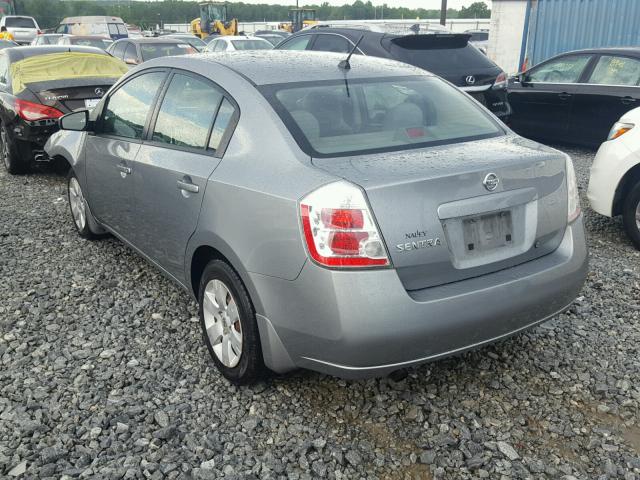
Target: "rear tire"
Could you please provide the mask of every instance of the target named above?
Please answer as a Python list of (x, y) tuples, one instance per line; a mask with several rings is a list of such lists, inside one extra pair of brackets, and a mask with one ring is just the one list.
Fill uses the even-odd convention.
[(212, 260), (205, 268), (200, 281), (199, 290), (199, 316), (205, 344), (217, 368), (227, 380), (236, 385), (245, 385), (253, 383), (260, 379), (265, 371), (258, 328), (252, 303), (242, 280), (229, 264), (222, 260)]
[(640, 181), (630, 190), (625, 199), (623, 209), (623, 221), (625, 229), (629, 237), (636, 248), (640, 251)]
[(27, 164), (24, 160), (20, 158), (19, 152), (17, 146), (10, 133), (4, 124), (0, 124), (0, 157), (2, 157), (2, 161), (8, 173), (14, 175), (27, 173), (29, 169)]

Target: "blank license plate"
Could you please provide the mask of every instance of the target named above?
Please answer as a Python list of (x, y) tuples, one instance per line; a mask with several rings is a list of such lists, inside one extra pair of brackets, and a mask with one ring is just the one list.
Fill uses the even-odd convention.
[(491, 250), (509, 245), (513, 242), (512, 231), (512, 219), (510, 211), (502, 211), (500, 212), (468, 218), (463, 220), (463, 227), (465, 246), (467, 253), (471, 254)]
[(85, 107), (89, 109), (93, 108), (99, 103), (100, 99), (85, 99)]

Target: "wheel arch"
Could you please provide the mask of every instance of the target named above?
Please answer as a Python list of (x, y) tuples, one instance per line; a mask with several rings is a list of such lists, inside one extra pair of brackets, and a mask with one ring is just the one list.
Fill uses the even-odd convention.
[(222, 260), (229, 264), (238, 275), (244, 284), (248, 292), (256, 313), (263, 313), (262, 304), (254, 285), (248, 273), (239, 258), (231, 248), (221, 239), (213, 234), (206, 235), (200, 234), (195, 234), (191, 241), (187, 251), (186, 257), (189, 261), (185, 266), (187, 270), (185, 277), (188, 281), (189, 285), (189, 289), (195, 299), (199, 298), (199, 284), (204, 269), (209, 262), (216, 259)]
[(640, 164), (637, 164), (627, 171), (618, 184), (615, 193), (612, 208), (612, 216), (621, 215), (623, 210), (624, 202), (628, 193), (632, 190), (635, 185), (640, 182)]

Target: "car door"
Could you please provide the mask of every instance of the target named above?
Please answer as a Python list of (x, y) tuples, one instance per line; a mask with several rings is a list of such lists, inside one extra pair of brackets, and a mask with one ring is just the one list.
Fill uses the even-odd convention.
[(148, 136), (137, 156), (134, 169), (135, 197), (138, 227), (135, 243), (158, 264), (180, 281), (184, 281), (184, 256), (188, 240), (196, 228), (207, 180), (218, 164), (228, 142), (230, 125), (235, 125), (239, 111), (234, 101), (220, 88), (207, 79), (189, 72), (175, 71), (167, 84), (154, 116)]
[(629, 56), (607, 54), (598, 56), (584, 84), (579, 85), (576, 92), (570, 120), (569, 137), (577, 143), (596, 146), (606, 140), (609, 131), (614, 123), (618, 121), (620, 117), (630, 110), (640, 106), (640, 59)]
[(568, 132), (569, 118), (576, 88), (576, 83), (580, 81), (587, 67), (592, 59), (592, 55), (586, 54), (569, 54), (552, 59), (520, 75), (519, 80), (511, 83), (508, 94), (508, 100), (512, 108), (511, 125), (515, 131), (525, 136), (550, 140), (565, 140)]
[(142, 142), (144, 130), (151, 113), (154, 102), (167, 75), (167, 70), (150, 70), (133, 77), (109, 94), (96, 124), (95, 135), (88, 135), (85, 145), (86, 151), (86, 176), (89, 204), (94, 217), (125, 239), (131, 239), (134, 228), (137, 222), (134, 215), (133, 164)]

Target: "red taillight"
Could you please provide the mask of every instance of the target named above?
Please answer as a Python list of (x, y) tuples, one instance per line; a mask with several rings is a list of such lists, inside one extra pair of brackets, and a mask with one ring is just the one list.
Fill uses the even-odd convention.
[(35, 121), (49, 119), (56, 119), (61, 117), (65, 114), (55, 108), (19, 99), (14, 99), (14, 107), (17, 114), (23, 119), (29, 121)]
[(37, 33), (37, 35), (41, 35), (44, 33), (40, 30), (38, 30)]
[(390, 264), (383, 242), (363, 194), (359, 188), (345, 182), (337, 182), (322, 187), (308, 195), (301, 201), (300, 210), (304, 236), (309, 254), (313, 260), (322, 265), (341, 267), (386, 266)]
[(323, 208), (321, 214), (322, 221), (327, 227), (345, 229), (361, 229), (364, 225), (364, 218), (361, 210), (347, 209), (335, 209)]

